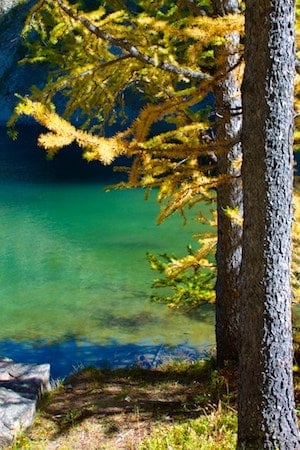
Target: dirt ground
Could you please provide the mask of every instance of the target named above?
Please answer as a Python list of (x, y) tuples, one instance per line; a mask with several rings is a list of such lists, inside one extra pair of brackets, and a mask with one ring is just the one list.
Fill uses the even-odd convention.
[[(186, 374), (180, 372), (141, 370), (101, 372), (96, 369), (87, 369), (81, 373), (72, 376), (62, 385), (57, 388), (42, 400), (35, 422), (25, 437), (19, 439), (18, 448), (29, 448), (33, 450), (67, 449), (78, 450), (110, 449), (108, 450), (136, 449), (141, 441), (150, 434), (151, 430), (158, 424), (168, 427), (174, 422), (196, 417), (201, 412), (215, 407), (218, 391), (215, 398), (205, 398), (205, 385), (212, 380), (205, 379), (205, 374), (190, 373)], [(223, 391), (229, 389), (226, 383), (222, 387)]]
[[(202, 366), (197, 364), (186, 367), (172, 366), (168, 368), (151, 370), (140, 369), (100, 370), (92, 368), (86, 369), (73, 375), (44, 397), (40, 403), (34, 424), (27, 433), (19, 437), (12, 450), (137, 450), (141, 442), (150, 435), (151, 431), (158, 426), (171, 427), (174, 423), (183, 422), (204, 414), (208, 416), (218, 410), (221, 400), (228, 410), (236, 411), (237, 379), (237, 370), (232, 366), (217, 372), (205, 362)], [(299, 409), (300, 402), (300, 373), (295, 371), (295, 388), (296, 404)]]

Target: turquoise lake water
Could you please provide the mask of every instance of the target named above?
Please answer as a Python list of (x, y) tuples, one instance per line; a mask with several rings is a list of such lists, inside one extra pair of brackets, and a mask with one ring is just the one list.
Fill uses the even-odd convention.
[(117, 180), (112, 171), (97, 164), (90, 165), (82, 161), (77, 151), (69, 149), (53, 161), (46, 161), (43, 151), (35, 147), (36, 130), (22, 128), (18, 141), (12, 142), (6, 137), (5, 129), (0, 130), (0, 215), (1, 248), (0, 293), (0, 355), (27, 362), (51, 362), (53, 376), (64, 376), (78, 365), (109, 365), (113, 367), (133, 363), (140, 355), (153, 354), (162, 348), (176, 347), (198, 353), (214, 345), (214, 323), (213, 310), (207, 306), (190, 316), (170, 311), (165, 305), (155, 305), (150, 302), (151, 282), (156, 275), (150, 269), (145, 256), (147, 251), (157, 254), (169, 252), (183, 255), (187, 244), (194, 244), (191, 234), (199, 232), (200, 225), (191, 219), (186, 227), (179, 216), (173, 217), (160, 226), (155, 225), (159, 209), (155, 193), (145, 202), (143, 190), (105, 191), (103, 187)]

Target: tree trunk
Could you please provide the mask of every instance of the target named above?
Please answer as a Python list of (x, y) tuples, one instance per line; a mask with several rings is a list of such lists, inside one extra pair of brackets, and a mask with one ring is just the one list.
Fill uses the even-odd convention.
[(243, 161), (242, 172), (244, 200), (243, 258), (241, 272), (240, 342), (240, 376), (238, 410), (238, 449), (297, 449), (300, 445), (294, 406), (292, 371), (292, 341), (290, 271), (292, 179), (293, 163), (292, 141), (293, 135), (294, 30), (294, 0), (248, 0), (246, 9), (245, 72), (242, 90), (243, 98)]
[[(231, 141), (238, 140), (240, 135), (242, 122), (240, 86), (234, 67), (238, 63), (240, 39), (239, 33), (235, 32), (227, 35), (228, 43), (220, 48), (217, 56), (226, 62), (224, 70), (227, 74), (215, 90), (216, 132), (216, 141), (229, 145), (217, 159), (218, 174), (227, 178), (218, 188), (217, 193), (218, 236), (216, 258), (217, 266), (216, 301), (216, 335), (217, 363), (218, 367), (222, 367), (226, 361), (238, 361), (238, 306), (240, 298), (240, 285), (239, 281), (242, 250), (241, 246), (242, 228), (231, 220), (226, 213), (226, 208), (237, 208), (242, 215), (242, 187), (239, 169), (234, 167), (232, 163), (241, 156), (241, 147), (240, 142), (230, 146)], [(237, 12), (239, 3), (227, 0), (222, 2), (222, 7), (217, 12), (221, 14)]]

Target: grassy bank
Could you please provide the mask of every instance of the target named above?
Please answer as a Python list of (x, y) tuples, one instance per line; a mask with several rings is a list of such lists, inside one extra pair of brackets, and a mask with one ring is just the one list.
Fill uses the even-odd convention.
[[(129, 369), (125, 370), (103, 371), (93, 368), (87, 368), (75, 373), (62, 383), (58, 384), (53, 390), (42, 399), (34, 424), (27, 433), (19, 436), (12, 448), (38, 450), (55, 449), (66, 450), (85, 449), (92, 450), (96, 449), (119, 450), (123, 449), (156, 450), (185, 449), (220, 450), (235, 449), (237, 424), (236, 411), (237, 374), (235, 368), (228, 367), (218, 373), (215, 369), (212, 361), (201, 361), (192, 365), (176, 364), (156, 370)], [(295, 371), (297, 405), (300, 399), (300, 380), (299, 373)]]

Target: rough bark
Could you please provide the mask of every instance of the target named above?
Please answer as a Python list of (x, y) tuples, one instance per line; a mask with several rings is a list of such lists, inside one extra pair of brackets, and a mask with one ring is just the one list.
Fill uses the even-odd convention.
[(242, 90), (243, 98), (243, 131), (242, 135), (243, 155), (242, 177), (243, 181), (244, 202), (243, 255), (241, 274), (240, 342), (240, 376), (238, 410), (238, 449), (295, 449), (300, 447), (299, 436), (295, 414), (292, 373), (292, 343), (290, 270), (292, 178), (293, 162), (292, 144), (293, 124), (294, 33), (294, 0), (248, 0), (246, 5), (245, 72)]
[[(238, 32), (227, 34), (227, 44), (218, 49), (218, 56), (226, 61), (224, 72), (228, 73), (215, 89), (216, 129), (216, 138), (218, 142), (223, 142), (226, 146), (223, 153), (218, 155), (217, 164), (219, 175), (226, 177), (226, 181), (217, 188), (218, 235), (216, 256), (217, 266), (216, 301), (216, 331), (217, 365), (221, 368), (226, 361), (238, 361), (238, 306), (240, 298), (240, 285), (239, 280), (242, 248), (241, 248), (242, 230), (240, 226), (232, 222), (225, 212), (226, 208), (238, 208), (242, 214), (242, 185), (240, 177), (240, 170), (233, 166), (233, 162), (241, 156), (241, 143), (230, 145), (229, 143), (238, 139), (240, 134), (242, 121), (240, 85), (234, 70), (239, 58), (240, 37)], [(234, 13), (238, 11), (238, 3), (227, 0), (222, 2), (218, 10), (219, 14)]]

